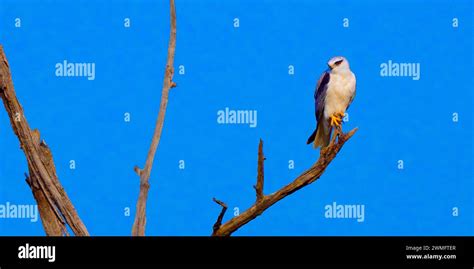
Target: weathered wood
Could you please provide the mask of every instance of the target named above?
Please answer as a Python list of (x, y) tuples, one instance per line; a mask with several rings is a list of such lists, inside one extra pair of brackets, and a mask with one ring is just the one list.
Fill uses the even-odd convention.
[(9, 116), (12, 128), (20, 143), (20, 146), (26, 157), (29, 169), (29, 174), (27, 181), (38, 204), (40, 215), (46, 234), (57, 236), (67, 234), (65, 223), (71, 228), (75, 235), (81, 236), (85, 236), (89, 235), (85, 226), (79, 217), (74, 207), (58, 179), (51, 152), (45, 141), (40, 139), (40, 134), (38, 130), (31, 130), (24, 113), (23, 109), (18, 100), (15, 92), (11, 76), (9, 65), (2, 46), (0, 44), (0, 97)]
[[(357, 130), (357, 127), (346, 134), (342, 134), (337, 129), (330, 144), (326, 147), (321, 149), (320, 156), (317, 162), (309, 169), (303, 173), (292, 182), (271, 195), (264, 195), (259, 199), (258, 191), (261, 187), (257, 187), (257, 201), (249, 209), (225, 223), (221, 225), (220, 224), (218, 229), (214, 229), (212, 236), (229, 236), (234, 232), (263, 213), (267, 209), (287, 196), (308, 185), (316, 181), (322, 175), (329, 164), (336, 156), (347, 140), (351, 138)], [(263, 145), (260, 141), (259, 148), (259, 167), (263, 167)], [(257, 186), (261, 183), (262, 184), (261, 188), (263, 191), (263, 171), (258, 170), (258, 179)], [(336, 141), (336, 135), (338, 138)]]
[(170, 35), (168, 47), (168, 53), (163, 85), (160, 107), (154, 133), (149, 151), (148, 152), (145, 167), (142, 169), (135, 167), (135, 172), (140, 176), (140, 187), (139, 194), (136, 206), (136, 211), (134, 223), (132, 229), (132, 236), (145, 236), (146, 216), (146, 207), (149, 188), (149, 180), (155, 156), (160, 140), (163, 128), (168, 99), (169, 90), (177, 85), (172, 81), (174, 72), (174, 67), (173, 69), (176, 43), (176, 16), (174, 0), (170, 0)]

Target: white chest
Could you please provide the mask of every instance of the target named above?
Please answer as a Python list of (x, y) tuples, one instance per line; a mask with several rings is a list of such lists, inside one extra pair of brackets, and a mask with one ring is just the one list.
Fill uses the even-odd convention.
[(325, 118), (327, 118), (335, 113), (344, 113), (350, 101), (355, 93), (355, 86), (356, 82), (354, 74), (351, 72), (347, 74), (331, 74), (331, 77), (326, 94), (325, 105), (325, 110), (324, 114)]

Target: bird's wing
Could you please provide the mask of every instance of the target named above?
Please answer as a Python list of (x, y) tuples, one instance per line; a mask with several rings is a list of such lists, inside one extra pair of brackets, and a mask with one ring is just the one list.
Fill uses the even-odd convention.
[(319, 80), (318, 81), (314, 95), (315, 101), (315, 112), (316, 120), (319, 122), (323, 116), (324, 112), (326, 93), (328, 86), (329, 81), (330, 79), (330, 75), (329, 71), (325, 71), (321, 76)]
[(346, 110), (348, 110), (350, 106), (356, 95), (356, 92), (354, 92), (354, 93), (351, 97), (349, 102), (346, 108)]
[(356, 95), (356, 89), (355, 91), (356, 85), (355, 81), (354, 84), (354, 91), (351, 97), (350, 98), (349, 102), (346, 108), (346, 110), (348, 110)]

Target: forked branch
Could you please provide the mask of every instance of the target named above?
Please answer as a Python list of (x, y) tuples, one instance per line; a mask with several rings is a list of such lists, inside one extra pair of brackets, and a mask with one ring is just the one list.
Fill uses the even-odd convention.
[[(260, 140), (258, 158), (258, 169), (257, 184), (255, 187), (257, 194), (257, 201), (248, 209), (244, 212), (223, 224), (219, 224), (217, 230), (215, 224), (212, 236), (229, 236), (238, 229), (263, 213), (267, 209), (285, 197), (314, 182), (322, 175), (327, 167), (336, 156), (347, 140), (351, 138), (357, 130), (357, 127), (345, 134), (339, 130), (335, 130), (335, 133), (329, 145), (321, 150), (319, 159), (313, 166), (299, 176), (292, 182), (271, 195), (263, 195), (263, 163), (264, 159), (263, 154), (263, 142)], [(221, 221), (225, 210), (220, 213), (219, 218)]]
[(218, 217), (216, 222), (213, 227), (213, 234), (217, 231), (218, 231), (221, 225), (222, 225), (222, 221), (228, 207), (227, 206), (225, 203), (215, 198), (213, 198), (213, 201), (218, 204), (222, 207), (221, 211)]

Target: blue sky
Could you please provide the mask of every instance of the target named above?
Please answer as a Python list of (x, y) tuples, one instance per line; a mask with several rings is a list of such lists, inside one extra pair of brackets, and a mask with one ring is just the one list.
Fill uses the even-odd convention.
[[(471, 1), (375, 1), (290, 1), (276, 0), (258, 1), (176, 0), (178, 28), (175, 67), (185, 66), (185, 75), (175, 74), (177, 85), (170, 93), (164, 129), (150, 180), (147, 235), (209, 235), (220, 209), (211, 199), (217, 197), (229, 205), (228, 220), (237, 206), (241, 212), (253, 203), (258, 141), (264, 139), (266, 194), (275, 191), (309, 168), (320, 154), (305, 143), (315, 126), (313, 96), (315, 85), (329, 58), (336, 55), (346, 56), (357, 79), (357, 95), (350, 109), (345, 129), (360, 128), (317, 182), (284, 199), (234, 235), (474, 235), (473, 131), (473, 6)], [(38, 128), (52, 151), (60, 180), (92, 235), (130, 235), (139, 183), (132, 167), (144, 164), (159, 106), (169, 32), (169, 1), (63, 1), (3, 0), (0, 6), (0, 39), (9, 60), (16, 92), (32, 128)], [(27, 169), (26, 160), (11, 129), (4, 108), (0, 112), (0, 204), (33, 204), (34, 200), (23, 176)], [(217, 124), (217, 111), (227, 108), (239, 110), (257, 110), (258, 126)], [(0, 235), (44, 235), (43, 227), (26, 219), (0, 219)], [(55, 64), (64, 61), (95, 63), (95, 80), (78, 77), (55, 77)], [(324, 218), (325, 204), (365, 205), (365, 220)], [(380, 76), (380, 65), (389, 61), (420, 64), (421, 78)], [(131, 18), (131, 28), (124, 28), (124, 18)], [(131, 122), (124, 122), (124, 113), (131, 113)], [(70, 160), (76, 160), (76, 170), (69, 169)], [(21, 28), (15, 28), (15, 18), (21, 18)], [(288, 65), (295, 67), (294, 75), (288, 75)], [(349, 18), (349, 28), (343, 27), (343, 18)], [(179, 169), (179, 160), (185, 160), (185, 169)], [(398, 169), (398, 160), (404, 160), (404, 169)], [(453, 18), (458, 18), (459, 26), (453, 28)], [(295, 169), (289, 169), (289, 160), (294, 160)], [(453, 216), (453, 207), (458, 207), (459, 216)], [(131, 210), (130, 217), (123, 214), (128, 206)], [(234, 18), (239, 18), (239, 28), (234, 27)], [(453, 123), (453, 113), (457, 113), (459, 121)]]

